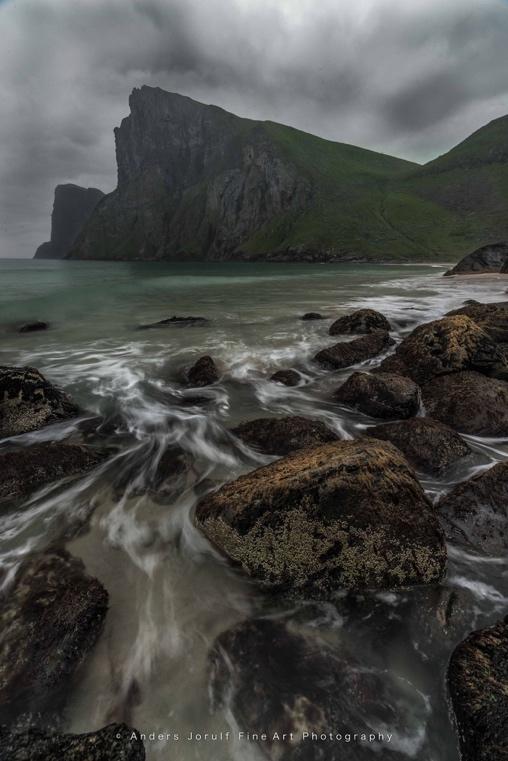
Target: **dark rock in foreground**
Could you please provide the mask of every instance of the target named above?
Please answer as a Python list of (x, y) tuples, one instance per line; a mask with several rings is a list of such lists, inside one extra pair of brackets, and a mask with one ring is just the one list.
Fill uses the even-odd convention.
[(4, 721), (21, 713), (44, 710), (50, 701), (53, 708), (59, 693), (69, 682), (80, 663), (95, 644), (102, 629), (108, 606), (108, 595), (98, 580), (87, 575), (82, 562), (62, 550), (32, 556), (21, 565), (13, 586), (4, 591), (0, 600), (0, 711)]
[(387, 331), (377, 331), (350, 341), (337, 343), (318, 352), (314, 358), (316, 362), (328, 369), (343, 369), (365, 361), (379, 354), (389, 347), (393, 342)]
[(434, 583), (441, 579), (446, 567), (446, 549), (436, 513), (406, 461), (394, 446), (373, 440), (342, 441), (300, 451), (242, 477), (204, 498), (197, 506), (196, 522), (211, 542), (231, 560), (266, 588), (300, 598), (330, 599), (340, 589), (386, 589)]
[(399, 419), (411, 417), (417, 414), (420, 404), (420, 393), (418, 385), (406, 377), (389, 373), (370, 374), (361, 372), (354, 372), (341, 387), (336, 390), (334, 397), (339, 403), (352, 407), (369, 416), (385, 419)]
[(104, 455), (95, 451), (89, 447), (62, 443), (43, 443), (12, 451), (0, 452), (0, 503), (6, 500), (13, 500), (25, 495), (47, 483), (84, 473), (95, 467), (104, 459)]
[(181, 327), (192, 326), (199, 326), (207, 324), (209, 320), (203, 317), (185, 316), (172, 316), (171, 318), (167, 318), (156, 322), (142, 325), (139, 326), (139, 329), (146, 329), (173, 326)]
[(194, 387), (202, 387), (216, 383), (219, 379), (219, 374), (215, 363), (211, 356), (205, 355), (200, 357), (188, 371), (187, 376), (189, 383)]
[(427, 415), (444, 423), (461, 432), (473, 435), (501, 437), (508, 436), (508, 382), (486, 377), (478, 372), (460, 372), (436, 378), (422, 387), (422, 396)]
[(491, 376), (507, 371), (507, 358), (500, 348), (478, 324), (465, 315), (455, 315), (418, 326), (397, 348), (394, 357), (389, 357), (380, 365), (380, 370), (386, 372), (398, 372), (411, 378), (418, 383), (424, 383), (438, 376), (465, 370), (475, 370)]
[(322, 422), (299, 416), (291, 416), (282, 418), (260, 418), (242, 424), (231, 431), (250, 447), (266, 454), (282, 456), (296, 450), (338, 440), (338, 435), (331, 430)]
[(37, 369), (29, 367), (10, 367), (2, 366), (0, 370), (0, 438), (12, 436), (38, 429), (55, 422), (79, 415), (79, 409), (66, 394), (48, 381)]
[(448, 669), (448, 684), (459, 736), (462, 761), (505, 761), (508, 757), (508, 697), (507, 693), (508, 677), (508, 617), (503, 621), (489, 628), (471, 633), (453, 652)]
[(508, 460), (497, 464), (486, 471), (468, 480), (457, 485), (439, 501), (437, 507), (444, 523), (446, 532), (451, 540), (470, 545), (475, 549), (491, 555), (505, 556), (508, 549)]
[[(214, 709), (230, 708), (241, 730), (267, 735), (267, 739), (259, 743), (261, 749), (271, 761), (383, 761), (403, 759), (403, 755), (391, 749), (387, 734), (395, 732), (401, 737), (411, 734), (411, 726), (421, 719), (424, 712), (422, 697), (402, 686), (396, 677), (366, 667), (342, 649), (337, 652), (312, 635), (300, 633), (281, 621), (260, 619), (245, 621), (219, 635), (209, 656), (212, 704)], [(357, 732), (357, 740), (349, 742), (334, 738), (337, 733), (343, 734)], [(312, 740), (311, 733), (328, 735), (327, 739)], [(405, 692), (404, 708), (400, 701), (401, 690)], [(381, 740), (376, 731), (385, 732)], [(375, 732), (375, 740), (367, 740)]]
[(124, 724), (112, 724), (98, 731), (80, 735), (64, 734), (55, 734), (35, 729), (19, 732), (12, 731), (4, 727), (0, 727), (0, 761), (144, 761), (145, 755), (144, 746), (137, 732)]
[(445, 273), (445, 276), (470, 274), (497, 273), (501, 272), (508, 263), (508, 242), (501, 242), (484, 246), (474, 251), (466, 256), (461, 260), (450, 270)]
[(274, 373), (270, 378), (271, 381), (285, 385), (291, 387), (298, 386), (300, 382), (301, 378), (300, 374), (296, 371), (291, 369), (287, 369), (285, 370), (280, 370)]
[(354, 334), (368, 334), (379, 330), (389, 332), (391, 329), (391, 325), (385, 316), (375, 310), (366, 308), (358, 310), (349, 315), (345, 315), (336, 320), (331, 326), (329, 330), (329, 335)]
[(449, 312), (447, 316), (451, 316), (463, 314), (469, 317), (484, 330), (491, 339), (496, 343), (508, 346), (508, 302), (485, 304), (476, 302), (468, 304), (456, 310)]
[(321, 320), (325, 318), (320, 313), (314, 312), (309, 312), (304, 314), (301, 318), (304, 321)]
[(465, 441), (453, 430), (444, 424), (427, 418), (417, 417), (410, 420), (385, 424), (369, 428), (367, 432), (368, 436), (390, 442), (400, 449), (408, 461), (416, 470), (432, 474), (438, 475), (463, 458), (473, 453)]
[(105, 194), (95, 188), (85, 188), (72, 184), (62, 184), (55, 188), (54, 202), (51, 221), (51, 240), (41, 245), (37, 250), (34, 258), (43, 259), (61, 259), (66, 257), (92, 213)]
[(26, 323), (20, 326), (19, 331), (21, 333), (26, 333), (42, 331), (49, 329), (49, 323), (42, 321), (36, 321), (34, 322)]

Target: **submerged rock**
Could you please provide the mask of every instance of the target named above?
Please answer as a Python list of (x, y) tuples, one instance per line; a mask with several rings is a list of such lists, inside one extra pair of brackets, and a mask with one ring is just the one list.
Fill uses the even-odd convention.
[(480, 373), (471, 371), (451, 374), (436, 378), (422, 387), (422, 394), (424, 405), (429, 416), (451, 426), (457, 430), (467, 434), (485, 436), (508, 436), (508, 382), (486, 377)]
[(23, 367), (1, 366), (0, 371), (0, 437), (8, 437), (35, 430), (55, 422), (79, 415), (79, 409), (72, 401), (68, 395), (48, 381), (37, 369), (29, 367)]
[(140, 325), (138, 329), (146, 329), (170, 326), (198, 326), (207, 324), (209, 320), (203, 317), (187, 316), (174, 316), (152, 323)]
[(6, 500), (13, 500), (25, 495), (47, 483), (87, 472), (98, 465), (103, 460), (105, 455), (85, 446), (60, 443), (43, 443), (12, 451), (0, 452), (0, 503)]
[(360, 309), (351, 314), (342, 316), (333, 323), (329, 330), (329, 335), (352, 334), (368, 334), (379, 330), (389, 332), (391, 329), (391, 325), (385, 316), (376, 310), (370, 309)]
[(283, 370), (280, 370), (274, 373), (270, 378), (271, 381), (290, 387), (298, 386), (300, 382), (301, 378), (300, 374), (296, 371), (291, 369), (287, 369)]
[(306, 321), (317, 320), (321, 320), (325, 318), (320, 313), (314, 312), (309, 312), (304, 314), (301, 318), (302, 320)]
[(474, 370), (489, 375), (493, 375), (507, 370), (507, 358), (500, 348), (477, 323), (465, 315), (455, 315), (421, 325), (414, 330), (396, 349), (394, 361), (391, 357), (380, 365), (380, 371), (394, 371), (410, 377), (418, 383), (424, 383), (438, 376), (466, 370)]
[(369, 437), (391, 442), (402, 452), (408, 461), (416, 470), (432, 474), (438, 475), (465, 457), (473, 453), (465, 441), (454, 430), (443, 424), (428, 418), (416, 417), (410, 420), (385, 424), (369, 428), (367, 433)]
[(448, 672), (448, 685), (458, 730), (462, 761), (504, 761), (508, 756), (508, 698), (507, 694), (508, 676), (508, 617), (494, 626), (471, 634), (457, 646), (451, 657)]
[(205, 355), (200, 357), (188, 371), (187, 376), (189, 383), (194, 387), (202, 387), (216, 383), (219, 379), (219, 374), (215, 363), (211, 356)]
[(322, 422), (299, 416), (291, 416), (282, 418), (260, 418), (242, 424), (231, 431), (250, 447), (266, 454), (282, 456), (296, 450), (338, 440), (339, 436), (331, 430)]
[(461, 315), (465, 315), (469, 317), (486, 332), (490, 339), (496, 343), (508, 346), (508, 302), (484, 304), (477, 302), (466, 304), (461, 308), (449, 312), (447, 316)]
[(34, 321), (36, 322), (25, 323), (19, 327), (18, 332), (23, 333), (42, 331), (49, 329), (49, 323), (41, 321)]
[(351, 341), (341, 342), (322, 350), (315, 355), (314, 360), (328, 369), (343, 369), (365, 361), (379, 354), (393, 344), (388, 332), (384, 331), (377, 331)]
[(386, 419), (392, 419), (407, 418), (417, 414), (420, 404), (420, 390), (416, 383), (406, 377), (391, 373), (384, 373), (370, 374), (362, 372), (354, 372), (334, 394), (334, 398), (342, 404), (352, 407), (369, 416)]
[[(385, 761), (405, 758), (390, 743), (395, 732), (402, 742), (425, 717), (425, 707), (422, 697), (396, 677), (364, 666), (343, 649), (336, 651), (313, 635), (300, 633), (281, 621), (260, 619), (245, 621), (221, 634), (216, 641), (210, 655), (210, 681), (213, 709), (230, 709), (241, 730), (267, 737), (259, 741), (260, 749), (272, 761)], [(343, 736), (350, 733), (352, 738), (348, 743)], [(320, 739), (312, 738), (313, 732)]]
[(211, 542), (231, 560), (266, 588), (300, 598), (328, 599), (341, 589), (387, 589), (438, 582), (446, 567), (446, 549), (436, 513), (406, 461), (394, 446), (374, 440), (341, 441), (303, 450), (246, 475), (205, 497), (197, 506), (196, 522)]
[(489, 244), (478, 249), (468, 254), (462, 259), (451, 269), (446, 272), (445, 276), (470, 274), (497, 273), (501, 272), (508, 263), (508, 242), (498, 242), (500, 243)]
[(95, 732), (77, 735), (69, 734), (56, 734), (32, 728), (22, 732), (12, 731), (5, 727), (0, 727), (0, 761), (145, 761), (145, 753), (143, 744), (137, 732), (124, 724), (112, 724)]
[(82, 562), (62, 549), (32, 556), (21, 565), (13, 586), (3, 592), (0, 601), (0, 709), (3, 720), (21, 713), (44, 710), (50, 700), (53, 706), (58, 694), (69, 682), (80, 663), (95, 644), (102, 629), (108, 606), (108, 594), (99, 581), (87, 575)]
[(508, 461), (504, 461), (464, 482), (458, 484), (440, 500), (437, 506), (447, 534), (451, 540), (471, 545), (475, 549), (493, 555), (505, 555), (508, 548)]

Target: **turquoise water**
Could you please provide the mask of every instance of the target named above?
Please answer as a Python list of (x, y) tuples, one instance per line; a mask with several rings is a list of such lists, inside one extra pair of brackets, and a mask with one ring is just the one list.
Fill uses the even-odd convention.
[[(401, 713), (407, 720), (396, 741), (403, 758), (431, 761), (456, 761), (458, 756), (446, 706), (443, 674), (454, 641), (430, 639), (420, 617), (431, 619), (435, 611), (419, 592), (373, 595), (348, 613), (342, 605), (269, 606), (245, 580), (222, 563), (193, 525), (190, 515), (201, 493), (270, 459), (240, 447), (227, 430), (239, 421), (264, 415), (305, 414), (322, 420), (345, 437), (365, 430), (373, 421), (336, 406), (330, 394), (350, 371), (330, 375), (312, 364), (312, 355), (331, 342), (327, 332), (331, 319), (361, 305), (380, 309), (391, 319), (397, 340), (417, 324), (439, 316), (470, 298), (489, 302), (504, 299), (505, 279), (450, 280), (441, 277), (445, 267), (418, 266), (104, 263), (0, 260), (0, 364), (32, 364), (69, 392), (86, 412), (80, 418), (18, 438), (18, 445), (61, 438), (83, 441), (92, 419), (100, 414), (110, 422), (109, 442), (115, 453), (101, 470), (69, 485), (55, 485), (32, 497), (19, 511), (0, 515), (0, 564), (13, 569), (25, 554), (65, 535), (67, 546), (108, 589), (111, 601), (105, 632), (69, 693), (66, 721), (70, 731), (87, 731), (115, 720), (127, 720), (142, 731), (226, 731), (232, 723), (229, 713), (210, 716), (205, 657), (216, 635), (245, 616), (261, 613), (297, 619), (339, 649), (346, 643), (368, 667), (406, 682), (401, 695)], [(498, 619), (508, 603), (507, 566), (503, 559), (474, 558), (451, 546), (449, 576), (442, 588), (470, 595), (465, 630)], [(164, 448), (176, 442), (191, 455), (193, 464), (186, 478), (157, 499), (143, 492), (143, 484)], [(508, 442), (474, 439), (475, 459), (465, 470), (423, 482), (431, 497), (508, 454)], [(186, 761), (254, 761), (263, 757), (255, 744), (216, 747), (202, 742), (179, 745), (177, 758)], [(206, 407), (191, 404), (183, 373), (204, 352), (215, 357), (222, 375), (219, 385), (198, 393), (210, 397)], [(137, 328), (174, 315), (203, 316), (210, 321), (204, 326)], [(291, 389), (271, 383), (268, 376), (281, 367), (294, 367), (302, 373), (302, 385)], [(174, 758), (172, 748), (156, 742), (147, 746), (148, 761)], [(49, 331), (19, 335), (18, 325), (34, 320), (49, 321)], [(330, 319), (305, 323), (298, 318), (306, 311), (319, 311)]]

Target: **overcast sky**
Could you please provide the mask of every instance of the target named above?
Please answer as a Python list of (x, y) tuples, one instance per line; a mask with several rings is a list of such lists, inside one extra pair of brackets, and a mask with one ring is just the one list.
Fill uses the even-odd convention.
[(0, 256), (32, 256), (37, 245), (48, 239), (54, 185), (67, 181), (111, 191), (116, 183), (113, 129), (128, 112), (128, 96), (133, 87), (146, 83), (224, 107), (240, 115), (283, 122), (317, 134), (422, 162), (442, 153), (494, 117), (508, 113), (508, 4), (503, 0), (0, 0)]

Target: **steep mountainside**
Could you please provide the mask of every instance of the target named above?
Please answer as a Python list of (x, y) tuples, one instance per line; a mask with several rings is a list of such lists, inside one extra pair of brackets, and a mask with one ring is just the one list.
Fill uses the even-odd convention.
[(331, 142), (280, 124), (248, 120), (156, 88), (134, 89), (130, 99), (130, 114), (115, 131), (118, 172), (118, 188), (100, 201), (69, 255), (74, 258), (123, 259), (223, 259), (310, 260), (429, 260), (457, 258), (481, 245), (508, 237), (507, 191), (508, 187), (508, 118), (495, 120), (445, 155), (423, 166), (349, 145)]
[(35, 258), (64, 258), (69, 252), (77, 237), (104, 194), (100, 190), (93, 188), (85, 188), (72, 184), (65, 184), (56, 186), (51, 224), (51, 241), (41, 244), (35, 254)]

